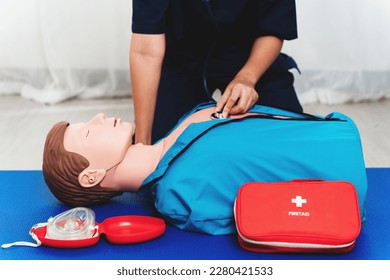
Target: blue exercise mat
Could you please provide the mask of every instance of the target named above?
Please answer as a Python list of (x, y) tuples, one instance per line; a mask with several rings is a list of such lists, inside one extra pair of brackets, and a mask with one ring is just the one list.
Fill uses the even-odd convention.
[[(325, 260), (342, 259), (375, 260), (390, 259), (390, 220), (388, 216), (390, 212), (390, 168), (368, 168), (367, 220), (363, 225), (362, 230), (355, 247), (350, 253), (338, 255), (312, 254), (272, 254), (254, 253), (243, 250), (238, 244), (236, 235), (213, 236), (183, 231), (168, 225), (163, 236), (147, 242), (129, 245), (115, 245), (110, 243), (102, 236), (98, 244), (92, 247), (77, 249), (60, 249), (41, 246), (37, 248), (27, 247), (13, 247), (6, 249), (0, 249), (0, 259), (23, 260), (123, 260), (131, 259), (140, 260), (203, 260), (207, 259), (220, 260), (251, 260), (255, 259), (278, 260), (296, 259), (311, 260), (327, 259)], [(8, 243), (16, 241), (33, 241), (28, 232), (33, 225), (40, 222), (46, 222), (48, 218), (69, 209), (54, 198), (46, 186), (41, 171), (0, 171), (0, 203), (1, 207), (0, 224), (0, 244)], [(156, 215), (150, 203), (143, 198), (133, 194), (125, 194), (114, 199), (108, 204), (91, 208), (95, 211), (97, 223), (109, 217), (125, 215)]]

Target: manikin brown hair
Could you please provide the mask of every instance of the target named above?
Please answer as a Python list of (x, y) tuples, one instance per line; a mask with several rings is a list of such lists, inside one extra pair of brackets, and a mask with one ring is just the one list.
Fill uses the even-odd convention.
[(89, 206), (103, 203), (107, 201), (111, 198), (122, 194), (122, 192), (105, 189), (99, 185), (89, 188), (85, 188), (80, 185), (78, 179), (79, 174), (86, 168), (89, 166), (88, 160), (79, 154), (67, 151), (64, 147), (64, 134), (69, 123), (65, 122), (61, 122), (54, 125), (47, 135), (44, 147), (42, 168), (45, 182), (55, 197), (62, 202), (72, 207), (81, 206)]

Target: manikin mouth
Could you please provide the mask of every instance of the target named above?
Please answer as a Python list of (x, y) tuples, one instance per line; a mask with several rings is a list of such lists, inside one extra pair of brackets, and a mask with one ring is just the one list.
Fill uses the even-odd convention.
[(117, 119), (114, 119), (114, 127), (116, 127), (117, 121)]

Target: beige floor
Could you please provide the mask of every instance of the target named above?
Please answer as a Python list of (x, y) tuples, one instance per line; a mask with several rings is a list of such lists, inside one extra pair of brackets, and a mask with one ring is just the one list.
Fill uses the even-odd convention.
[[(61, 120), (67, 120), (71, 122), (86, 121), (96, 114), (102, 112), (110, 116), (120, 117), (127, 120), (133, 121), (132, 99), (72, 100), (56, 105), (44, 105), (16, 96), (1, 96), (0, 101), (0, 170), (36, 170), (41, 169), (41, 159), (44, 140), (47, 132), (54, 123)], [(329, 106), (320, 104), (305, 105), (305, 111), (309, 113), (323, 115), (336, 111), (344, 113), (353, 119), (357, 125), (361, 135), (366, 167), (390, 167), (390, 99), (376, 102), (369, 102)]]

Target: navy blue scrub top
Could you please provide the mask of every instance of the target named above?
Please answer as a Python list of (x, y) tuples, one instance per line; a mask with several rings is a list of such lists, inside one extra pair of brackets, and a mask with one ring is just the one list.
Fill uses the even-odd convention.
[(297, 38), (296, 8), (294, 0), (168, 0), (133, 0), (132, 32), (143, 34), (161, 34), (165, 33), (167, 48), (164, 62), (191, 69), (195, 69), (202, 65), (212, 49), (213, 59), (217, 61), (217, 65), (222, 68), (226, 67), (238, 70), (246, 62), (255, 39), (261, 36), (272, 35), (285, 40), (291, 40)]

